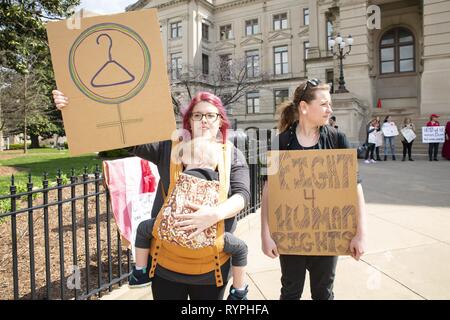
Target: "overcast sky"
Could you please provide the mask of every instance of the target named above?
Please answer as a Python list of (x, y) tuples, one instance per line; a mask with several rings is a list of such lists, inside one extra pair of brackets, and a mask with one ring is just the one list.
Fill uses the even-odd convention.
[(124, 12), (126, 7), (131, 4), (137, 2), (137, 0), (82, 0), (79, 6), (77, 8), (77, 12), (81, 8), (85, 8), (91, 11), (104, 14), (108, 14), (115, 13)]

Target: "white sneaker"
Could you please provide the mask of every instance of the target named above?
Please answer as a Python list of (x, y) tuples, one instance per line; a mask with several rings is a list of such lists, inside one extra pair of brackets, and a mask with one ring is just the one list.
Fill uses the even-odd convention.
[(371, 159), (370, 161), (371, 163), (375, 163), (378, 162), (373, 159)]
[(368, 160), (363, 161), (367, 164), (368, 164), (372, 163)]

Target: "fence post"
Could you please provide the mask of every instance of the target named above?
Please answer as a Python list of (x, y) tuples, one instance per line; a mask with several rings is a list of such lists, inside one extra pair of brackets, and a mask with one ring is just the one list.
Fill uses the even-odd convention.
[[(72, 167), (71, 172), (70, 182), (71, 184), (71, 203), (72, 225), (72, 238), (73, 260), (73, 264), (74, 266), (78, 266), (77, 257), (77, 228), (76, 207), (76, 200), (73, 199), (77, 196), (76, 195), (75, 185), (76, 181), (75, 171)], [(76, 301), (78, 298), (78, 291), (77, 293), (78, 287), (77, 289), (75, 285), (74, 292), (74, 297)]]
[(57, 174), (57, 192), (58, 214), (58, 222), (59, 244), (60, 266), (60, 292), (61, 300), (64, 300), (65, 271), (64, 264), (65, 259), (64, 256), (64, 249), (63, 232), (62, 228), (63, 224), (62, 196), (62, 186), (61, 169), (58, 169)]
[(16, 208), (16, 196), (15, 198), (16, 191), (16, 187), (14, 183), (14, 175), (12, 175), (11, 178), (10, 192), (11, 198), (11, 220), (12, 242), (12, 249), (13, 271), (13, 282), (14, 298), (16, 301), (19, 297), (18, 280), (18, 268), (17, 245), (17, 233)]
[[(28, 225), (29, 241), (30, 275), (31, 299), (33, 300), (36, 298), (35, 293), (35, 272), (34, 249), (34, 231), (33, 214), (33, 210), (31, 209), (28, 212)], [(28, 191), (27, 199), (27, 203), (29, 209), (33, 207), (32, 194), (33, 185), (32, 180), (31, 173), (29, 173), (27, 187), (27, 193)]]
[(46, 279), (46, 291), (47, 299), (51, 299), (51, 281), (50, 260), (49, 237), (49, 232), (48, 209), (48, 173), (44, 173), (44, 180), (42, 181), (43, 185), (43, 194), (44, 216), (44, 227), (45, 249), (45, 257)]

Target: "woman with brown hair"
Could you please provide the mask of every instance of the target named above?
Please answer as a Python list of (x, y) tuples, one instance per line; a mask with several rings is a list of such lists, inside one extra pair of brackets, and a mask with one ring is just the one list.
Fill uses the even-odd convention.
[[(277, 137), (279, 144), (279, 150), (343, 149), (349, 147), (345, 134), (327, 124), (332, 111), (329, 85), (320, 83), (316, 78), (301, 83), (295, 91), (293, 101), (287, 101), (279, 106), (280, 119), (278, 126), (280, 133)], [(262, 250), (268, 257), (275, 258), (279, 256), (282, 276), (281, 281), (282, 285), (280, 299), (299, 299), (302, 293), (305, 279), (306, 270), (309, 270), (312, 299), (330, 300), (334, 298), (333, 287), (338, 256), (332, 256), (280, 255), (275, 242), (270, 234), (268, 220), (268, 204), (269, 198), (267, 181), (263, 189), (261, 213), (261, 226)], [(359, 182), (357, 186), (358, 202), (357, 215), (358, 219), (356, 236), (351, 240), (350, 249), (352, 257), (358, 260), (364, 252), (366, 235), (365, 226), (365, 203), (362, 186)], [(276, 149), (272, 145), (272, 150)]]

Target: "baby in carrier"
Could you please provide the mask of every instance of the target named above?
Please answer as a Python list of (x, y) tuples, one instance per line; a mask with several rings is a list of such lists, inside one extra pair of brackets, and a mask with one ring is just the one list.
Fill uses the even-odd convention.
[[(182, 205), (189, 200), (189, 192), (204, 195), (202, 205), (214, 206), (218, 204), (219, 182), (219, 175), (216, 169), (219, 159), (220, 149), (209, 141), (202, 138), (198, 138), (190, 141), (181, 143), (180, 148), (180, 154), (178, 158), (184, 165), (184, 169), (172, 193), (167, 196), (171, 198), (160, 214), (167, 215), (158, 231), (160, 238), (174, 242), (179, 245), (195, 249), (205, 245), (213, 245), (217, 229), (215, 224), (193, 238), (188, 237), (196, 230), (189, 230), (187, 228), (177, 229), (172, 228), (175, 221), (172, 214), (192, 213), (187, 209)], [(246, 243), (229, 232), (224, 232), (224, 252), (231, 254), (231, 260), (233, 280), (228, 300), (247, 300), (248, 287), (245, 283), (245, 272), (244, 268), (247, 264), (247, 257), (248, 251)], [(149, 250), (152, 237), (151, 232), (156, 219), (154, 218), (141, 222), (138, 228), (135, 247)], [(129, 280), (129, 288), (143, 287), (150, 284), (148, 265), (135, 265)], [(136, 250), (136, 255), (148, 255), (148, 251)], [(144, 260), (136, 257), (136, 261)]]

